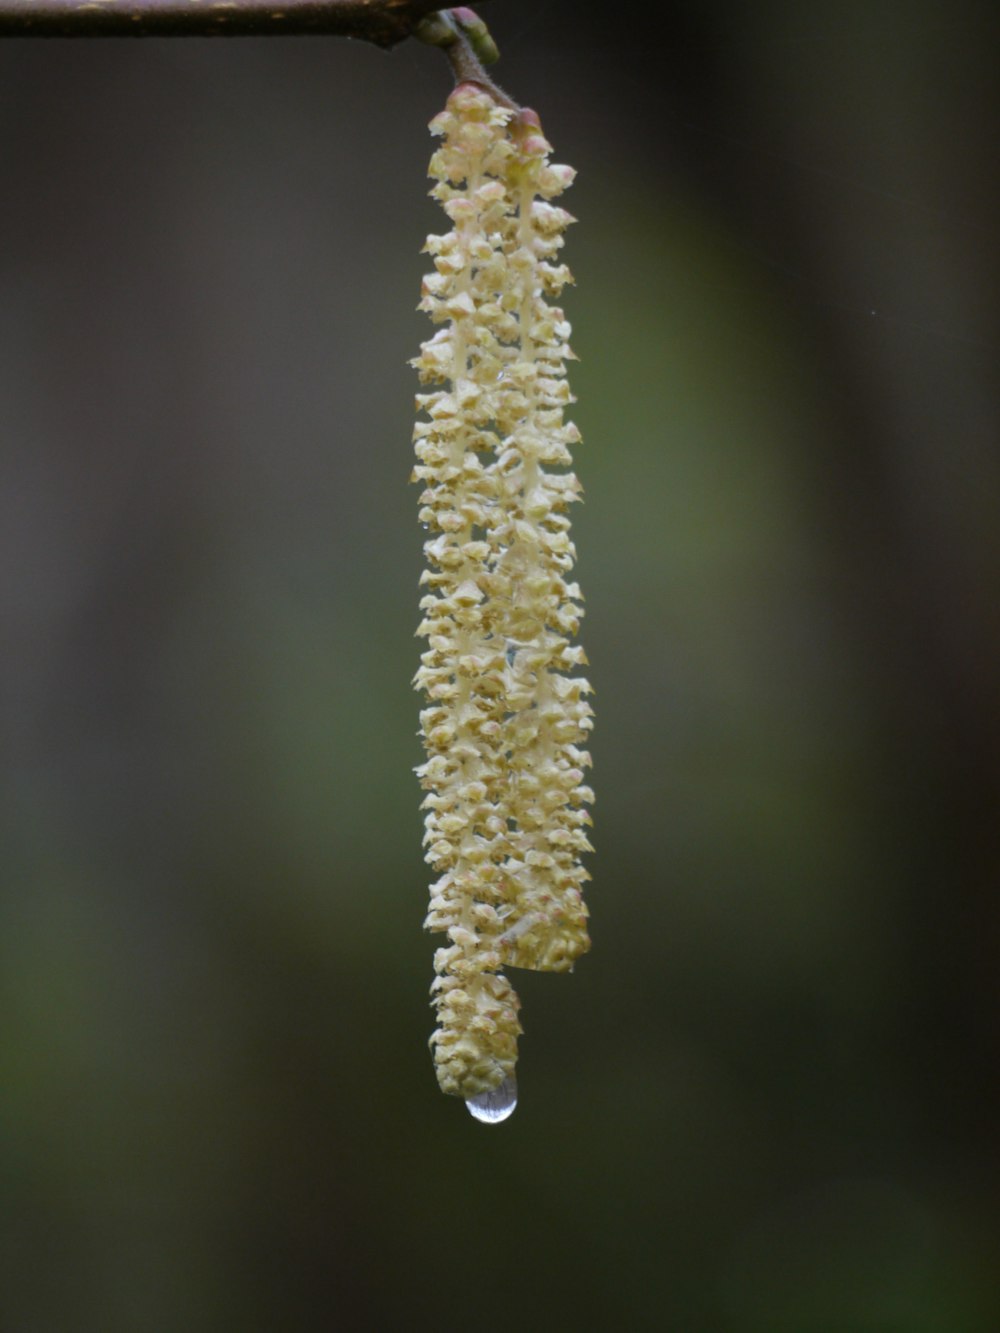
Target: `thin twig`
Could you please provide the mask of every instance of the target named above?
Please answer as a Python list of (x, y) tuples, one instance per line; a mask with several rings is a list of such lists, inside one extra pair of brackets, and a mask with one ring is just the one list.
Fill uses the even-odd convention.
[(312, 33), (352, 37), (388, 48), (411, 36), (422, 20), (440, 7), (440, 0), (0, 0), (0, 37), (54, 36), (61, 37), (154, 36), (226, 36)]

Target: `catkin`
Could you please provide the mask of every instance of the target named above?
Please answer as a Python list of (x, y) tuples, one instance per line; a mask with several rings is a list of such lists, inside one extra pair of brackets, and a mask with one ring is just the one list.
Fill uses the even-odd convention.
[(426, 858), (436, 875), (425, 926), (449, 939), (435, 954), (437, 1029), (431, 1039), (441, 1089), (469, 1099), (513, 1076), (519, 1035), (518, 998), (501, 970), (506, 966), (565, 972), (589, 946), (581, 853), (591, 850), (586, 831), (593, 794), (585, 782), (587, 734), (592, 725), (588, 682), (573, 671), (587, 661), (574, 640), (582, 614), (567, 510), (580, 494), (569, 448), (580, 436), (563, 412), (572, 399), (566, 379), (570, 326), (552, 301), (572, 277), (557, 258), (571, 216), (552, 202), (573, 181), (573, 169), (548, 162), (549, 147), (532, 112), (511, 113), (475, 84), (462, 84), (430, 127), (444, 139), (431, 161), (432, 192), (452, 226), (426, 242), (435, 270), (424, 278), (421, 307), (439, 327), (414, 362), (427, 393), (419, 394), (414, 479), (422, 484), (420, 519), (428, 530), (419, 633), (427, 642), (414, 683), (427, 700), (419, 718), (427, 759), (417, 772), (426, 791)]

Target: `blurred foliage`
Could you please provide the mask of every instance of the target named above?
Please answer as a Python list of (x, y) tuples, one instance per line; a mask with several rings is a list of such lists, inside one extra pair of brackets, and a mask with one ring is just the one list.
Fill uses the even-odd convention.
[(637, 37), (563, 0), (490, 8), (502, 83), (539, 110), (558, 153), (580, 169), (569, 241), (584, 505), (575, 522), (597, 701), (593, 951), (570, 980), (518, 975), (525, 1024), (518, 1114), (489, 1132), (437, 1093), (426, 1046), (432, 942), (420, 932), (427, 875), (420, 859), (415, 626), (421, 536), (408, 478), (422, 237), (438, 220), (423, 196), (431, 117), (448, 89), (443, 61), (415, 44), (387, 54), (342, 42), (8, 43), (0, 50), (5, 205), (0, 217), (0, 596), (3, 600), (2, 1168), (5, 1190), (0, 1326), (15, 1333), (440, 1328), (499, 1319), (527, 1329), (614, 1327), (770, 1333), (986, 1333), (997, 1326), (997, 833), (1000, 558), (996, 300), (995, 5), (665, 3)]

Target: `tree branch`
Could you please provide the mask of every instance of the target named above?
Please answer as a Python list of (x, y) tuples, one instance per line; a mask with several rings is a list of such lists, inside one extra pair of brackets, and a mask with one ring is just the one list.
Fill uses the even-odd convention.
[(411, 36), (425, 17), (441, 8), (441, 0), (0, 0), (0, 37), (33, 36), (74, 37), (145, 36), (225, 36), (311, 33), (352, 37), (388, 48)]

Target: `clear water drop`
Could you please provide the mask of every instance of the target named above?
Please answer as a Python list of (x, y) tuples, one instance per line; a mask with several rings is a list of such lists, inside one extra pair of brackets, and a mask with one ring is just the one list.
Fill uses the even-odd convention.
[(472, 1117), (481, 1123), (492, 1124), (501, 1123), (512, 1115), (517, 1105), (517, 1079), (511, 1075), (493, 1089), (466, 1100), (465, 1105)]

